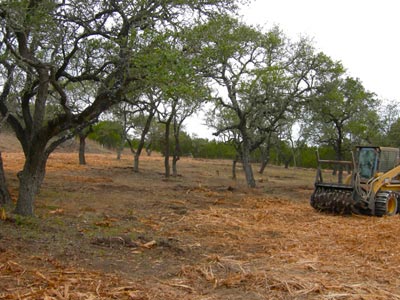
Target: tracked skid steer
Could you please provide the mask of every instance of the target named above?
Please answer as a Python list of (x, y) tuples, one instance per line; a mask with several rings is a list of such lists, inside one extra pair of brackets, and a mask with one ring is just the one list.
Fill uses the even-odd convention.
[[(319, 211), (329, 212), (339, 214), (349, 214), (353, 213), (379, 216), (390, 215), (394, 215), (400, 212), (400, 181), (399, 148), (364, 146), (358, 146), (352, 153), (352, 161), (321, 160), (317, 152), (318, 165), (315, 183), (315, 188), (310, 200), (311, 206)], [(324, 177), (328, 177), (332, 175), (325, 170), (324, 165), (336, 169), (338, 175), (335, 182), (329, 181), (324, 181)], [(345, 179), (343, 173), (347, 171), (349, 174)]]

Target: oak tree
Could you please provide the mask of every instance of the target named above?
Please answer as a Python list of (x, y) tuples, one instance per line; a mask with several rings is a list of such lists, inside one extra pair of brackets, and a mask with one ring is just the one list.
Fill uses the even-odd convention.
[[(22, 1), (3, 1), (0, 5), (0, 57), (7, 53), (7, 61), (0, 62), (3, 66), (10, 65), (14, 66), (13, 75), (15, 79), (8, 96), (0, 100), (0, 112), (2, 116), (9, 114), (7, 121), (21, 143), (25, 157), (25, 163), (19, 175), (20, 188), (15, 212), (22, 215), (34, 215), (34, 200), (44, 178), (47, 159), (54, 149), (67, 139), (74, 136), (90, 122), (112, 106), (125, 98), (127, 88), (147, 75), (146, 62), (134, 58), (151, 43), (157, 41), (156, 37), (166, 30), (177, 30), (216, 14), (223, 10), (236, 8), (235, 0), (131, 1), (75, 0), (67, 1), (45, 0), (24, 0)], [(91, 99), (90, 105), (74, 101), (73, 93), (75, 84), (94, 87), (96, 92), (87, 96)], [(57, 113), (51, 118), (46, 118), (46, 106), (50, 103), (58, 107)]]
[[(335, 76), (330, 78), (319, 87), (318, 92), (313, 100), (310, 104), (310, 110), (312, 114), (310, 125), (314, 134), (314, 139), (315, 143), (328, 145), (334, 149), (337, 160), (344, 160), (346, 151), (350, 151), (354, 144), (368, 143), (369, 138), (375, 130), (379, 121), (376, 111), (377, 105), (379, 103), (374, 94), (366, 90), (359, 79), (344, 76), (345, 73), (340, 72)], [(339, 169), (339, 183), (342, 179), (342, 171)]]

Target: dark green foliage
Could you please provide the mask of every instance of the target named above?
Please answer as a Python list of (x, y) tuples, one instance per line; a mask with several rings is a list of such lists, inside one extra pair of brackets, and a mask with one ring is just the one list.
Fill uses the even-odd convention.
[(96, 141), (107, 148), (114, 149), (125, 143), (123, 139), (123, 128), (120, 123), (113, 121), (102, 121), (97, 124), (93, 126), (93, 131), (89, 134), (89, 138)]
[(321, 145), (328, 145), (334, 149), (336, 153), (336, 159), (343, 160), (345, 153), (350, 151), (356, 144), (371, 144), (380, 129), (379, 117), (376, 111), (378, 104), (379, 104), (373, 93), (367, 91), (360, 80), (344, 76), (344, 72), (338, 72), (333, 79), (329, 80), (319, 87), (318, 92), (310, 103), (310, 109), (312, 117), (311, 127), (314, 133), (314, 143)]
[(219, 142), (214, 140), (210, 141), (206, 139), (195, 138), (192, 142), (192, 152), (193, 157), (197, 158), (218, 159), (234, 159), (236, 155), (236, 151), (233, 144), (229, 143)]
[(385, 140), (385, 146), (400, 147), (400, 119), (397, 119), (390, 127), (389, 131)]
[[(210, 140), (202, 138), (192, 137), (184, 131), (180, 131), (180, 143), (182, 155), (184, 157), (215, 159), (235, 159), (236, 151), (233, 144), (214, 140)], [(147, 142), (150, 146), (151, 150), (159, 152), (163, 154), (164, 148), (163, 124), (154, 124), (148, 138)], [(170, 148), (171, 152), (175, 145), (172, 136), (170, 139)], [(135, 149), (138, 144), (138, 140), (134, 138), (131, 142)]]

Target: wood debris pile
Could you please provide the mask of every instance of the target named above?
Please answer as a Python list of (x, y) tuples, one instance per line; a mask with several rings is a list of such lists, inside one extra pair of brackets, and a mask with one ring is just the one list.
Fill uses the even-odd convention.
[(243, 299), (311, 299), (400, 299), (400, 238), (397, 233), (400, 216), (379, 218), (362, 216), (345, 217), (323, 214), (313, 211), (306, 203), (287, 201), (279, 199), (249, 199), (244, 200), (241, 206), (235, 209), (211, 208), (207, 211), (203, 211), (185, 219), (186, 227), (194, 228), (194, 233), (198, 239), (198, 246), (211, 249), (217, 249), (214, 254), (209, 254), (198, 264), (184, 266), (179, 277), (181, 285), (197, 291), (208, 285), (222, 293), (232, 289), (241, 291)]
[[(148, 299), (147, 295), (135, 284), (124, 282), (116, 275), (97, 272), (80, 269), (63, 267), (52, 260), (53, 268), (45, 267), (39, 269), (31, 267), (29, 262), (19, 262), (17, 257), (13, 257), (13, 260), (8, 258), (15, 256), (8, 253), (2, 253), (0, 257), (0, 299), (40, 299), (51, 300), (55, 299), (59, 300), (92, 299), (132, 299), (143, 300)], [(30, 260), (41, 260), (44, 258), (36, 257), (31, 257)], [(43, 262), (44, 265), (49, 262)]]

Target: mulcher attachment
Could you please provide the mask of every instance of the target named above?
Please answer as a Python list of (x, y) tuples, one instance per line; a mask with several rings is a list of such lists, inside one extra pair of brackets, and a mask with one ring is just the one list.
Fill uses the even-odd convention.
[(353, 199), (353, 186), (342, 185), (326, 184), (318, 183), (320, 184), (316, 184), (314, 192), (311, 196), (310, 203), (313, 208), (320, 211), (338, 214), (351, 214), (355, 209), (355, 202)]
[[(400, 163), (399, 165), (400, 150), (396, 148), (369, 146), (358, 146), (352, 153), (352, 161), (332, 160), (321, 160), (317, 151), (317, 160), (318, 164), (315, 182), (315, 188), (310, 200), (311, 206), (317, 210), (327, 212), (338, 214), (357, 214), (381, 216), (390, 216), (400, 213)], [(328, 167), (323, 169), (334, 169), (338, 171), (336, 180), (328, 177), (328, 181), (324, 181), (322, 164)], [(350, 173), (346, 178), (343, 178), (343, 171), (346, 170)]]

